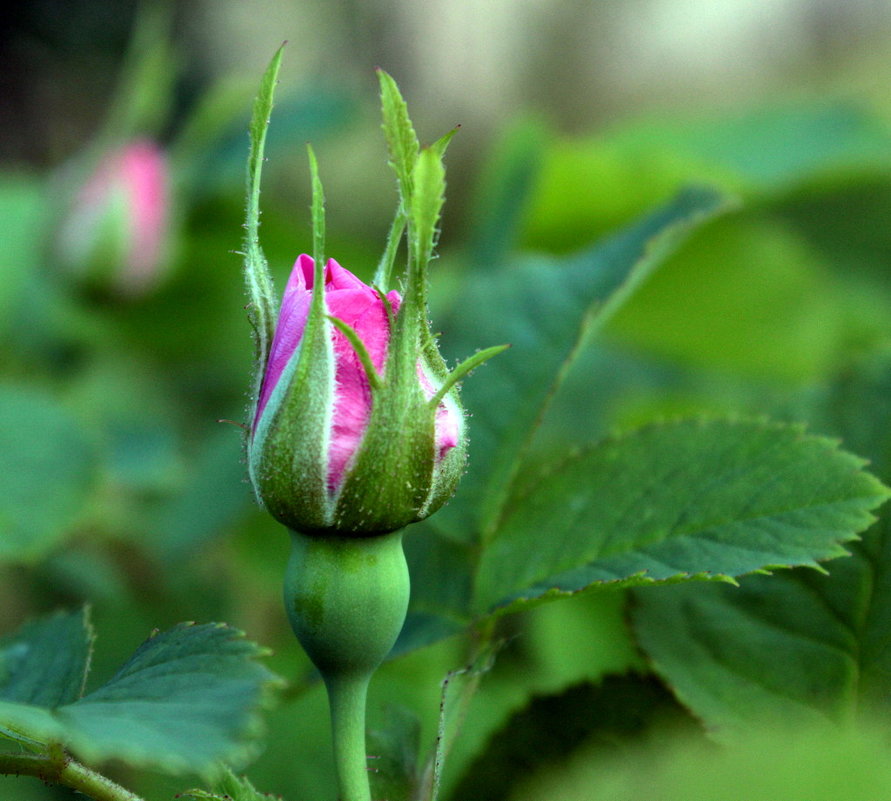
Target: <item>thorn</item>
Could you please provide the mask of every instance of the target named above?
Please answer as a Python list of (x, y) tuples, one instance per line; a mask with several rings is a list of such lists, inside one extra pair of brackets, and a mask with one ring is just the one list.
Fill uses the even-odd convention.
[(227, 419), (217, 419), (216, 422), (219, 423), (227, 423), (238, 427), (245, 431), (249, 431), (249, 428), (246, 424)]

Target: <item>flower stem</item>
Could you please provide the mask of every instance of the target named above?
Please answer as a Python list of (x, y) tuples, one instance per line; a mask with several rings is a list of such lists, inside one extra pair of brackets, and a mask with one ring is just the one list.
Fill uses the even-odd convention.
[(337, 676), (326, 680), (331, 716), (335, 764), (341, 801), (370, 801), (370, 791), (366, 750), (365, 727), (366, 700), (370, 674), (353, 676)]
[(96, 801), (144, 801), (140, 797), (93, 770), (74, 760), (59, 749), (50, 754), (22, 754), (0, 753), (0, 774), (33, 776), (47, 783), (59, 784), (71, 788)]

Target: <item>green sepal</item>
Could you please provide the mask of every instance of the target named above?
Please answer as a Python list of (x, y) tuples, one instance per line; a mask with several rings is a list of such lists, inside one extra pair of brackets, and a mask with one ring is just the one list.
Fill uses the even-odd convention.
[(443, 157), (453, 137), (460, 129), (460, 125), (457, 125), (433, 143), (430, 147), (439, 158)]
[(388, 146), (392, 166), (397, 175), (402, 201), (405, 206), (412, 194), (412, 174), (420, 149), (418, 139), (408, 114), (407, 107), (395, 81), (391, 76), (379, 68), (377, 72), (380, 84), (381, 106), (383, 121), (382, 125)]
[(381, 385), (381, 379), (375, 368), (365, 345), (353, 327), (338, 318), (329, 315), (327, 319), (345, 336), (356, 354), (364, 370), (370, 386), (374, 390), (379, 389)]
[(419, 511), (424, 505), (432, 484), (435, 459), (435, 414), (428, 406), (418, 379), (420, 320), (406, 298), (399, 310), (391, 337), (383, 385), (374, 393), (369, 421), (362, 442), (336, 501), (335, 524), (340, 531), (380, 532), (398, 529), (417, 519)]
[(397, 211), (388, 233), (387, 242), (373, 280), (374, 285), (380, 287), (385, 291), (389, 290), (392, 283), (392, 274), (398, 249), (404, 233), (407, 222), (407, 217), (400, 206)]
[(319, 275), (324, 276), (325, 258), (324, 252), (325, 248), (325, 229), (324, 192), (319, 173), (317, 160), (311, 144), (307, 144), (307, 150), (311, 175), (312, 197), (311, 212), (313, 235), (313, 255), (315, 266), (315, 285), (319, 284)]
[(276, 319), (276, 301), (272, 279), (265, 256), (259, 243), (259, 202), (262, 167), (264, 160), (265, 143), (274, 96), (275, 87), (283, 53), (283, 44), (274, 55), (262, 79), (257, 97), (254, 104), (250, 128), (250, 146), (247, 175), (246, 230), (243, 255), (245, 280), (249, 299), (248, 316), (254, 332), (256, 371), (254, 398), (258, 396), (264, 370), (275, 331)]
[(278, 380), (256, 425), (249, 450), (249, 471), (259, 500), (276, 519), (289, 527), (307, 531), (327, 528), (331, 524), (332, 511), (327, 485), (327, 467), (335, 394), (335, 362), (331, 324), (325, 310), (323, 269), (315, 263), (315, 280), (309, 314), (301, 341)]
[[(448, 406), (460, 426), (457, 445), (449, 450), (437, 465), (434, 475), (434, 483), (419, 517), (423, 519), (437, 510), (452, 497), (464, 473), (467, 461), (467, 445), (465, 413), (457, 388), (453, 387), (446, 392), (440, 401)], [(450, 374), (448, 367), (441, 355), (429, 325), (425, 325), (421, 332), (422, 354), (422, 366), (433, 386), (441, 386), (447, 381)]]
[(431, 407), (435, 408), (456, 383), (468, 376), (472, 371), (493, 357), (508, 349), (510, 344), (495, 346), (482, 350), (465, 360), (450, 372), (444, 383), (437, 392), (428, 402)]
[(412, 174), (413, 190), (409, 205), (409, 269), (407, 295), (416, 290), (421, 303), (425, 302), (426, 294), (426, 268), (433, 255), (441, 211), (444, 203), (445, 175), (441, 157), (431, 148), (425, 148), (419, 155)]
[(301, 341), (279, 379), (255, 428), (249, 449), (249, 472), (259, 500), (276, 519), (289, 527), (308, 531), (327, 528), (331, 521), (332, 509), (327, 486), (327, 467), (335, 394), (335, 363), (331, 317), (327, 317), (324, 295), (325, 278), (324, 247), (325, 230), (324, 195), (314, 151), (308, 145), (308, 151), (313, 193), (312, 208), (314, 263), (314, 279), (309, 313)]

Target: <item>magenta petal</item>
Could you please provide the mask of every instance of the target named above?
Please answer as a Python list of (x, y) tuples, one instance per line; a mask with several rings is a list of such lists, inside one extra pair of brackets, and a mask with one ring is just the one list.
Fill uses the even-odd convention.
[(334, 291), (354, 289), (358, 289), (374, 292), (371, 288), (354, 275), (348, 270), (344, 268), (334, 259), (329, 259), (326, 265), (325, 273), (326, 293)]
[(261, 387), (254, 424), (258, 421), (272, 392), (300, 341), (302, 337), (308, 315), (311, 298), (311, 284), (313, 268), (313, 259), (305, 254), (299, 257), (293, 268), (284, 292), (274, 335)]
[[(329, 461), (329, 486), (333, 491), (338, 486), (351, 459), (359, 447), (370, 415), (372, 400), (371, 389), (363, 366), (351, 344), (340, 331), (335, 331), (334, 344), (336, 360), (336, 396)], [(351, 326), (364, 344), (376, 369), (381, 371), (384, 367), (389, 339), (389, 323), (383, 302), (374, 290), (359, 281), (360, 288), (342, 289), (328, 293), (329, 312)]]

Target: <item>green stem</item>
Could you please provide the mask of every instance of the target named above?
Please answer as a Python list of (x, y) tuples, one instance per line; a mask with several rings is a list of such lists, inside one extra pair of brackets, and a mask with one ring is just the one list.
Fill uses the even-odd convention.
[(33, 776), (47, 783), (59, 784), (75, 790), (97, 801), (143, 801), (143, 799), (107, 778), (71, 758), (59, 750), (52, 754), (0, 754), (0, 774)]
[(370, 674), (332, 677), (326, 681), (330, 707), (335, 764), (341, 801), (371, 801), (367, 763), (365, 725), (366, 703)]

